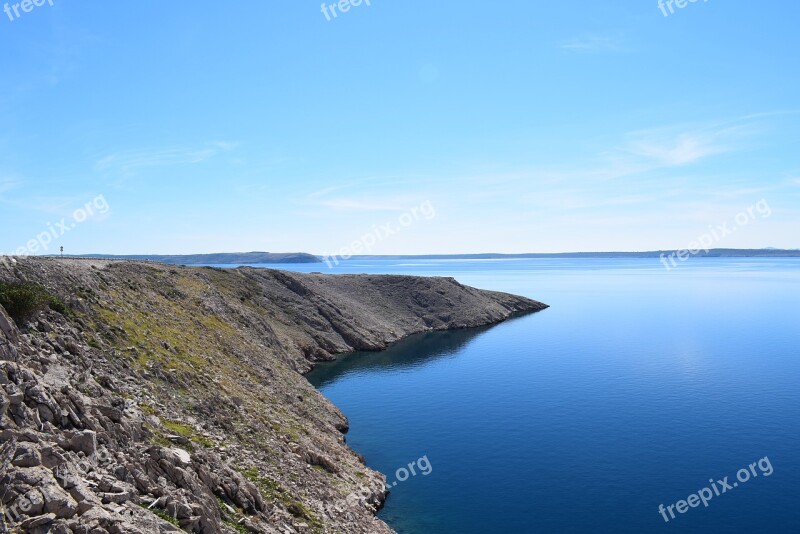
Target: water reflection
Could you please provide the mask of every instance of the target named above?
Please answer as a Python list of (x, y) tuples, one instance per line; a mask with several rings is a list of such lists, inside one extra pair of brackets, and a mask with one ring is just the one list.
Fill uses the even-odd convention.
[(306, 376), (310, 383), (319, 389), (347, 375), (372, 371), (380, 372), (385, 371), (390, 372), (420, 366), (444, 358), (452, 357), (460, 352), (479, 336), (493, 327), (491, 326), (477, 328), (424, 333), (410, 336), (392, 345), (384, 351), (376, 352), (356, 352), (340, 356), (335, 362), (322, 362)]

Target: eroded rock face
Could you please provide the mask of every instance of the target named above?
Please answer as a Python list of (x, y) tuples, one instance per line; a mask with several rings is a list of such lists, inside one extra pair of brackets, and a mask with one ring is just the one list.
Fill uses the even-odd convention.
[(302, 377), (315, 363), (355, 349), (380, 349), (407, 335), (428, 330), (477, 326), (500, 321), (515, 313), (544, 309), (544, 305), (524, 298), (472, 289), (445, 278), (305, 275), (257, 269), (178, 268), (154, 264), (28, 258), (15, 263), (12, 271), (0, 266), (0, 281), (36, 282), (70, 305), (68, 318), (48, 309), (24, 325), (17, 325), (0, 305), (0, 494), (8, 523), (26, 532), (96, 534), (174, 532), (218, 533), (253, 532), (275, 533), (340, 532), (373, 534), (392, 531), (373, 516), (386, 499), (383, 476), (367, 468), (360, 456), (348, 448), (340, 431), (347, 428), (347, 419)]

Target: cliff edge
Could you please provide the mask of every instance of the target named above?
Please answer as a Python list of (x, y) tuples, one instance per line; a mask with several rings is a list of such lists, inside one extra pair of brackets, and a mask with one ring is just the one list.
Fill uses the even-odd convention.
[(386, 498), (383, 475), (369, 469), (344, 441), (347, 419), (302, 376), (318, 362), (352, 350), (379, 350), (408, 335), (424, 331), (472, 327), (496, 323), (515, 314), (543, 310), (546, 306), (530, 299), (466, 287), (452, 279), (397, 276), (301, 274), (252, 268), (216, 269), (98, 260), (23, 258), (0, 264), (0, 341), (0, 498), (8, 525), (24, 532), (100, 534), (172, 532), (223, 533), (387, 533), (392, 531), (374, 515)]

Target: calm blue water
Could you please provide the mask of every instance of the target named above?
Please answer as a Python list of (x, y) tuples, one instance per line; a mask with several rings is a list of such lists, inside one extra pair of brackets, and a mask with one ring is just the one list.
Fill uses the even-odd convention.
[[(350, 418), (349, 444), (392, 481), (398, 468), (426, 455), (433, 469), (427, 477), (419, 474), (394, 488), (381, 517), (401, 534), (534, 533), (800, 532), (800, 260), (696, 259), (668, 273), (656, 260), (548, 260), (350, 262), (334, 271), (455, 276), (461, 283), (530, 296), (552, 305), (551, 309), (486, 329), (415, 336), (380, 354), (355, 354), (319, 368), (309, 377)], [(726, 475), (734, 483), (738, 470), (768, 456), (773, 475), (756, 477), (665, 524), (658, 505), (671, 505)], [(329, 272), (325, 266), (297, 265), (294, 270)]]

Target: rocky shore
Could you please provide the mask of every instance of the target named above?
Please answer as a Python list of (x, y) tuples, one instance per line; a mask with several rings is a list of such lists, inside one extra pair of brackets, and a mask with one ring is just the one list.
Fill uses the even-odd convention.
[(251, 268), (225, 270), (118, 261), (27, 258), (0, 264), (0, 290), (11, 300), (20, 298), (14, 288), (35, 288), (41, 298), (32, 314), (19, 306), (0, 307), (0, 499), (10, 532), (100, 534), (175, 532), (220, 533), (387, 533), (392, 531), (374, 516), (386, 498), (383, 475), (373, 471), (345, 444), (346, 417), (303, 378), (315, 363), (355, 350), (379, 350), (406, 336), (423, 331), (474, 327), (499, 322), (515, 314), (542, 310), (547, 306), (527, 298), (466, 287), (452, 279), (394, 276), (302, 274)]

